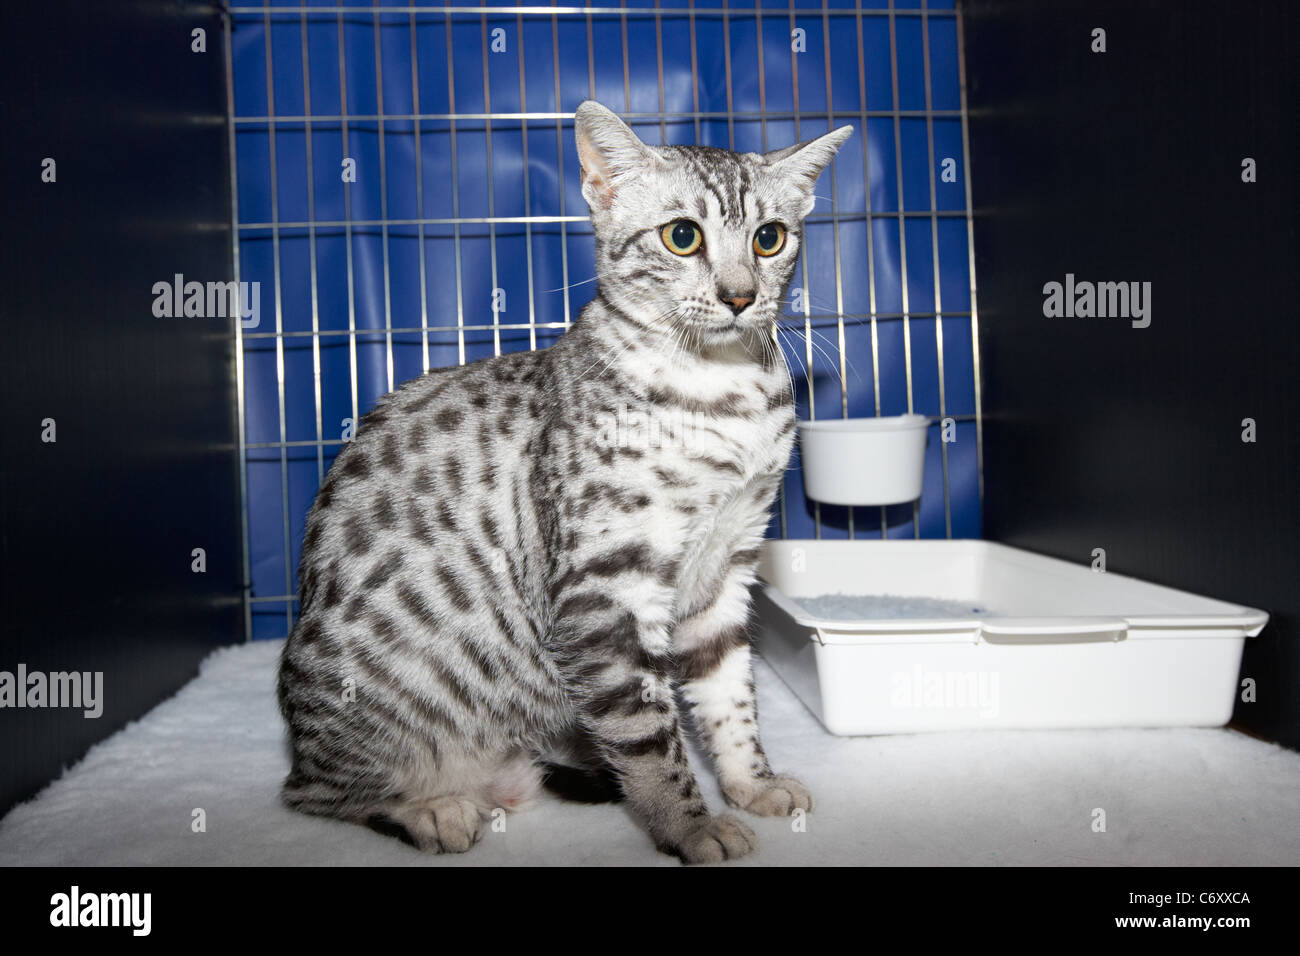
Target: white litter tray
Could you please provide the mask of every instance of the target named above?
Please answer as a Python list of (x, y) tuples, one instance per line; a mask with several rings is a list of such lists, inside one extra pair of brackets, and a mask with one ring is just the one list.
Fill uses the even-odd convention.
[[(1267, 613), (981, 540), (864, 541), (785, 540), (765, 543), (755, 590), (756, 648), (832, 734), (857, 735), (983, 728), (1221, 726), (1232, 717), (1244, 639), (1258, 634), (1269, 619)], [(893, 595), (966, 602), (979, 611), (963, 617), (834, 620), (811, 615), (797, 600), (826, 594)]]

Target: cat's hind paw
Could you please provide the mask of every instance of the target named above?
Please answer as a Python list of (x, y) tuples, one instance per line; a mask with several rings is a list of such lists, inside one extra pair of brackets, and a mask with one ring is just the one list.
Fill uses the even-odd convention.
[(724, 787), (724, 796), (728, 804), (759, 816), (787, 816), (796, 810), (812, 811), (813, 799), (808, 789), (799, 780), (787, 775), (776, 775), (770, 777), (758, 778), (739, 786)]

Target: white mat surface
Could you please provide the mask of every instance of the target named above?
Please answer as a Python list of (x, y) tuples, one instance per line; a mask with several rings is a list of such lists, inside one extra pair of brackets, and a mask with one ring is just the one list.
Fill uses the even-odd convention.
[[(850, 739), (829, 736), (761, 660), (757, 670), (763, 739), (776, 768), (802, 777), (818, 801), (804, 832), (793, 832), (789, 820), (748, 818), (761, 848), (738, 864), (1300, 865), (1300, 754), (1226, 730), (1003, 731)], [(220, 650), (207, 659), (198, 678), (140, 720), (102, 743), (31, 802), (17, 807), (0, 822), (0, 865), (112, 864), (349, 865), (679, 864), (659, 854), (622, 806), (579, 806), (545, 797), (463, 857), (427, 855), (361, 827), (298, 815), (279, 806), (276, 792), (289, 764), (273, 690), (279, 642), (259, 642)], [(700, 783), (714, 808), (722, 806), (711, 772), (703, 772)], [(207, 832), (191, 832), (193, 809), (206, 811)], [(1093, 808), (1105, 809), (1107, 833), (1093, 833)]]

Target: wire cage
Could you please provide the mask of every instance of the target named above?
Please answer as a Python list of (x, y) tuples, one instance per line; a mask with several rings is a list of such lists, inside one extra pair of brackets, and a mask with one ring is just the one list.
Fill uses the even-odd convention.
[(917, 503), (884, 509), (822, 506), (805, 498), (797, 454), (783, 484), (768, 535), (787, 538), (979, 537), (981, 487), (980, 371), (960, 18), (952, 3), (896, 3), (869, 9), (833, 2), (746, 6), (724, 0), (656, 0), (619, 6), (235, 5), (229, 9), (227, 38), (236, 278), (262, 289), (257, 322), (236, 323), (247, 635), (280, 638), (291, 629), (296, 609), (295, 569), (307, 512), (322, 477), (364, 413), (383, 393), (432, 368), (553, 344), (594, 293), (594, 242), (577, 176), (572, 110), (594, 97), (617, 112), (650, 144), (693, 143), (759, 152), (801, 141), (848, 122), (857, 128), (821, 181), (778, 337), (795, 380), (800, 419), (922, 413), (931, 418), (924, 493)]

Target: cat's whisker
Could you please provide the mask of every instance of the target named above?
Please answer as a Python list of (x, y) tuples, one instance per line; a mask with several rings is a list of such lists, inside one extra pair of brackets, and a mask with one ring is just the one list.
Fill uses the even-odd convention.
[(684, 359), (687, 351), (686, 338), (688, 332), (688, 328), (684, 326), (677, 326), (674, 331), (674, 341), (669, 356), (668, 367), (670, 370), (674, 368), (680, 359)]
[(806, 315), (805, 308), (810, 305), (818, 312), (829, 315), (839, 315), (834, 305), (822, 297), (805, 290), (796, 295), (792, 295), (779, 300), (782, 306), (787, 306), (795, 310), (793, 314), (802, 317)]
[(814, 328), (810, 329), (816, 334), (821, 335), (826, 342), (829, 348), (833, 349), (835, 354), (843, 356), (845, 366), (861, 381), (862, 377), (852, 360), (848, 348), (841, 349), (837, 340), (833, 340), (824, 331)]
[[(578, 375), (574, 382), (575, 385), (580, 384), (586, 380), (591, 372), (599, 365), (605, 357), (601, 356), (594, 361)], [(611, 357), (609, 357), (601, 371), (601, 374), (610, 367), (611, 363), (616, 360), (629, 348), (634, 344), (634, 340), (630, 340)]]
[(666, 365), (666, 369), (671, 371), (676, 365), (680, 349), (683, 356), (684, 352), (683, 340), (685, 332), (685, 327), (680, 325), (672, 326), (672, 341), (670, 345)]
[(565, 291), (567, 289), (572, 289), (578, 286), (606, 279), (614, 282), (617, 278), (617, 274), (613, 273), (599, 273), (587, 279), (577, 281), (565, 286), (558, 287), (553, 289), (543, 290), (547, 293), (553, 293)]
[(827, 354), (823, 347), (814, 342), (811, 345), (813, 350), (813, 354), (821, 358), (831, 370), (834, 378), (843, 388), (844, 380), (837, 363), (835, 359), (832, 355)]
[[(797, 328), (792, 325), (785, 326), (783, 330), (794, 333), (803, 334), (805, 330), (822, 337), (828, 347), (836, 353), (840, 351), (838, 340), (830, 337), (827, 332), (817, 326), (816, 321), (826, 322), (824, 319), (813, 320), (807, 315), (800, 314), (791, 316), (782, 316), (792, 321), (805, 323), (802, 327)], [(841, 316), (832, 311), (828, 314), (837, 316), (858, 326), (867, 326), (867, 321), (860, 318)], [(861, 379), (860, 374), (846, 353), (845, 360), (850, 370)], [(835, 359), (828, 355), (827, 357), (831, 364), (837, 364)], [(844, 376), (841, 376), (841, 384)]]
[(546, 293), (556, 293), (575, 288), (578, 286), (593, 282), (599, 281), (600, 276), (594, 276), (590, 278), (571, 283), (568, 285), (545, 290)]
[[(816, 328), (807, 327), (803, 330), (787, 330), (794, 334), (799, 335), (805, 344), (806, 350), (813, 351), (833, 367), (837, 366), (836, 358), (826, 347), (815, 338), (804, 333), (810, 331), (816, 333)], [(838, 368), (836, 370), (838, 378)]]
[[(630, 339), (627, 343), (606, 361), (599, 374), (603, 375), (623, 353), (636, 343), (636, 339)], [(657, 324), (679, 312), (681, 303), (656, 316), (652, 316), (649, 320), (651, 324)], [(575, 382), (575, 385), (585, 380), (590, 372), (600, 363), (600, 358), (584, 371)]]
[[(810, 379), (810, 375), (809, 371), (799, 355), (797, 349), (793, 348), (789, 351), (796, 359), (799, 367), (802, 372), (805, 379)], [(782, 332), (787, 330), (783, 330), (777, 327), (778, 339)], [(782, 348), (782, 354), (785, 355), (787, 353)], [(792, 381), (792, 393), (793, 391), (793, 379)], [(788, 369), (788, 360), (787, 367)]]
[[(840, 353), (838, 344), (825, 337), (822, 332), (811, 325), (801, 331), (813, 333), (810, 335), (804, 334), (804, 340), (810, 349), (815, 349), (819, 355), (836, 370), (836, 374), (843, 386), (844, 384), (843, 375), (839, 372), (837, 358)], [(816, 337), (820, 335), (824, 341), (819, 342)], [(852, 367), (850, 361), (848, 366)]]
[(792, 399), (794, 394), (793, 377), (777, 339), (778, 330), (775, 322), (760, 334), (760, 340), (766, 355), (770, 356), (774, 365), (779, 365), (785, 371)]

